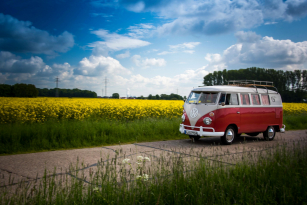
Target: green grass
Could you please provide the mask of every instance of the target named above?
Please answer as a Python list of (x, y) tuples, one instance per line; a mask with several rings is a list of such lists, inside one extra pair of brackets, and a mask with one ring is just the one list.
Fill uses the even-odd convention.
[(170, 119), (153, 119), (147, 119), (132, 121), (126, 121), (92, 120), (75, 121), (77, 120), (67, 121), (49, 121), (43, 124), (39, 123), (25, 124), (0, 124), (0, 154), (14, 154), (21, 153), (63, 149), (78, 148), (85, 147), (102, 146), (118, 144), (141, 142), (148, 141), (156, 141), (176, 139), (183, 139), (187, 136), (180, 134), (179, 129), (180, 119), (176, 118)]
[[(244, 161), (234, 166), (226, 166), (220, 163), (210, 163), (205, 159), (198, 161), (191, 159), (188, 164), (184, 162), (184, 156), (174, 156), (168, 160), (165, 156), (160, 156), (158, 163), (159, 165), (157, 171), (147, 171), (148, 175), (152, 178), (147, 181), (139, 180), (132, 180), (135, 176), (132, 171), (128, 168), (118, 163), (119, 157), (100, 165), (101, 167), (96, 174), (90, 175), (90, 180), (91, 184), (87, 184), (72, 177), (72, 181), (64, 180), (58, 180), (54, 177), (45, 177), (40, 184), (35, 189), (30, 185), (26, 183), (20, 183), (18, 190), (10, 195), (7, 188), (0, 189), (0, 203), (5, 204), (175, 204), (264, 204), (306, 204), (307, 200), (307, 177), (306, 173), (307, 167), (307, 150), (302, 145), (297, 144), (289, 146), (280, 146), (274, 149), (267, 149), (267, 151), (256, 156), (254, 152), (248, 152), (244, 155), (246, 159), (255, 158), (260, 159), (256, 162)], [(122, 168), (120, 172), (116, 172), (116, 165)], [(168, 164), (174, 165), (169, 170)], [(127, 172), (129, 180), (126, 182)], [(202, 154), (200, 153), (193, 153), (196, 155)]]
[(286, 130), (292, 130), (307, 129), (307, 115), (305, 114), (300, 114), (296, 115), (284, 115), (283, 120), (283, 122), (286, 126)]
[[(89, 119), (81, 121), (74, 120), (52, 121), (48, 121), (44, 123), (20, 124), (0, 124), (0, 155), (24, 153), (55, 150), (101, 146), (139, 142), (168, 140), (179, 139), (187, 139), (186, 135), (180, 134), (179, 130), (180, 118), (169, 119), (165, 118), (158, 119), (154, 118), (146, 119), (131, 121), (119, 121), (101, 120)], [(305, 129), (307, 128), (307, 115), (284, 115), (284, 123), (286, 126), (286, 130)]]

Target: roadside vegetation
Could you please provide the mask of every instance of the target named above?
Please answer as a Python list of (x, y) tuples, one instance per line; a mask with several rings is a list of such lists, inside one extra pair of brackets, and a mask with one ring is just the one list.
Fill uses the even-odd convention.
[[(181, 118), (148, 118), (131, 121), (127, 120), (99, 120), (94, 118), (81, 120), (59, 120), (61, 121), (52, 120), (42, 123), (20, 123), (0, 124), (0, 155), (11, 154), (16, 154), (34, 152), (90, 147), (132, 143), (181, 139), (187, 139), (187, 136), (182, 134), (178, 131)], [(287, 130), (307, 129), (307, 114), (288, 115), (286, 113), (283, 120)]]
[[(186, 155), (179, 155), (164, 153), (159, 158), (149, 158), (135, 155), (127, 157), (119, 151), (113, 159), (98, 162), (97, 172), (86, 174), (86, 166), (80, 171), (74, 171), (78, 169), (77, 165), (71, 168), (69, 175), (47, 176), (47, 172), (43, 178), (26, 182), (20, 182), (14, 185), (11, 179), (8, 185), (0, 187), (0, 204), (7, 204), (181, 204), (304, 204), (307, 200), (307, 177), (306, 173), (307, 167), (307, 153), (305, 140), (300, 144), (280, 145), (274, 148), (270, 147), (264, 148), (262, 152), (247, 151), (240, 156), (238, 164), (224, 164), (216, 160), (201, 157), (202, 152), (194, 153), (190, 160), (185, 160)], [(138, 166), (131, 166), (132, 157), (137, 158)], [(152, 163), (147, 170), (145, 164)]]
[(53, 120), (43, 123), (35, 123), (23, 124), (19, 123), (5, 124), (0, 124), (0, 154), (12, 154), (55, 150), (64, 149), (111, 145), (118, 144), (141, 142), (157, 141), (177, 139), (186, 139), (185, 135), (180, 134), (179, 130), (180, 118), (174, 118), (170, 119), (166, 118), (159, 119), (153, 118), (149, 118), (132, 121), (104, 120), (89, 119), (80, 121), (78, 120), (61, 120), (60, 122)]

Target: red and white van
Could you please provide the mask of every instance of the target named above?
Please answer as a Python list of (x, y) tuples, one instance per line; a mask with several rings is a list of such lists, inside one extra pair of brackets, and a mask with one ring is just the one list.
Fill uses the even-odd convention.
[(265, 140), (273, 140), (276, 132), (285, 132), (285, 125), (283, 125), (283, 108), (281, 96), (277, 91), (268, 89), (273, 88), (272, 82), (264, 81), (229, 81), (230, 85), (210, 86), (201, 87), (193, 89), (184, 104), (184, 108), (179, 131), (184, 134), (189, 135), (191, 139), (196, 140), (203, 136), (220, 136), (223, 144), (231, 144), (238, 135), (245, 133), (251, 136), (255, 136), (262, 132)]

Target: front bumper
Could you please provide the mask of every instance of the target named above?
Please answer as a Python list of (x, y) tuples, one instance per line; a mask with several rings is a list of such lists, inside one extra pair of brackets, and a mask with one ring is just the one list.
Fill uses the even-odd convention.
[[(209, 136), (216, 137), (223, 136), (224, 134), (224, 132), (215, 132), (214, 128), (208, 127), (201, 127), (203, 126), (197, 127), (189, 126), (181, 124), (180, 125), (179, 131), (183, 134), (191, 135), (204, 136)], [(200, 131), (194, 130), (188, 130), (184, 128), (189, 127), (200, 129), (198, 130)], [(205, 129), (210, 129), (214, 132), (206, 132), (202, 131)]]

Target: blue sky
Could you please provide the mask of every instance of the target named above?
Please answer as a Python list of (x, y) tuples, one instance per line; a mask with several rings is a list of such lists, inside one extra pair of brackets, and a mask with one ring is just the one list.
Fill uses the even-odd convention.
[(307, 0), (174, 0), (166, 1), (158, 0), (154, 1), (146, 0), (94, 0), (90, 1), (76, 0), (61, 0), (47, 1), (31, 0), (25, 1), (12, 0), (0, 2), (0, 83), (12, 84), (19, 83), (31, 83), (40, 88), (54, 88), (56, 76), (60, 79), (59, 88), (75, 88), (91, 90), (101, 96), (105, 77), (109, 80), (107, 94), (118, 93), (122, 96), (128, 94), (133, 96), (177, 93), (183, 96), (187, 95), (192, 88), (202, 85), (203, 77), (210, 72), (226, 69), (236, 69), (252, 67), (260, 67), (286, 70), (307, 69)]

